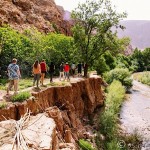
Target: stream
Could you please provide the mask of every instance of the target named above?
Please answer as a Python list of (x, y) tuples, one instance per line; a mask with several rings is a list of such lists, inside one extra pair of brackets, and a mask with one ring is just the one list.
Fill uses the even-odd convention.
[(143, 138), (142, 150), (150, 150), (150, 87), (142, 84), (141, 83), (134, 80), (133, 83), (133, 87), (130, 94), (127, 94), (127, 99), (123, 104), (121, 109), (120, 116), (121, 125), (127, 134), (128, 133), (134, 133), (135, 131), (135, 129), (140, 136), (141, 134), (142, 140)]

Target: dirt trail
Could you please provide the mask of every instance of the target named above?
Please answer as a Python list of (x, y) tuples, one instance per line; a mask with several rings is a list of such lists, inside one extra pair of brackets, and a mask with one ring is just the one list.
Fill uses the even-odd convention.
[[(41, 86), (40, 84), (40, 90), (36, 89), (35, 87), (31, 87), (21, 90), (19, 90), (19, 92), (26, 91), (34, 92), (38, 92), (45, 89), (45, 88), (53, 86), (61, 85), (62, 83), (63, 82), (64, 82), (65, 85), (69, 85), (70, 83), (77, 82), (81, 80), (84, 80), (84, 78), (76, 76), (74, 77), (70, 76), (70, 81), (62, 81), (64, 80), (62, 79), (61, 78), (61, 82), (58, 77), (53, 78), (53, 83), (50, 84), (50, 79), (48, 78), (47, 77), (44, 81), (44, 85), (46, 86)], [(1, 101), (5, 100), (6, 90), (0, 90), (0, 101)], [(94, 72), (93, 71), (90, 75), (90, 77), (97, 77), (96, 73)], [(12, 91), (10, 91), (10, 95), (13, 95), (14, 92)]]
[(144, 139), (143, 146), (142, 150), (150, 150), (150, 87), (142, 84), (141, 83), (134, 80), (133, 83), (133, 87), (131, 93), (132, 94), (128, 94), (128, 100), (124, 102), (121, 112), (120, 118), (121, 118), (122, 125), (127, 133), (133, 133), (135, 129), (143, 138)]

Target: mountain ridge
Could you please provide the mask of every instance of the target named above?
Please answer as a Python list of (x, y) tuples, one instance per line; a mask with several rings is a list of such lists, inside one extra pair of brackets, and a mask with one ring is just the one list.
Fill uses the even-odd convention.
[(124, 30), (118, 29), (117, 30), (118, 33), (117, 34), (119, 38), (126, 37), (130, 37), (131, 41), (131, 44), (133, 48), (137, 48), (142, 50), (148, 47), (150, 47), (150, 20), (123, 20), (125, 21), (121, 21), (120, 24), (124, 26), (125, 28)]

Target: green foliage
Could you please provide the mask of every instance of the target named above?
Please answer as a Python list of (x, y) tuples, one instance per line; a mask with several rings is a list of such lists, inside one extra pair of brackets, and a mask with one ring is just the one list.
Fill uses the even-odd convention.
[(105, 72), (110, 71), (110, 70), (115, 68), (115, 59), (109, 51), (106, 52), (100, 57), (96, 60), (94, 61), (93, 68), (98, 72), (96, 73), (101, 74)]
[(143, 51), (139, 50), (136, 48), (134, 51), (134, 52), (129, 58), (132, 63), (132, 66), (134, 66), (134, 70), (138, 72), (140, 72), (145, 70), (147, 70), (145, 71), (150, 70), (150, 48), (147, 48), (144, 50)]
[(141, 82), (150, 86), (150, 73), (144, 73), (141, 78), (140, 81)]
[(56, 25), (56, 24), (53, 23), (52, 26), (55, 30), (56, 33), (60, 33)]
[[(122, 54), (118, 54), (116, 58), (116, 68), (128, 68), (130, 71), (134, 71), (133, 68), (131, 61), (129, 57)], [(130, 69), (131, 69), (132, 70), (130, 70)]]
[(77, 47), (79, 56), (81, 57), (81, 61), (83, 61), (87, 63), (88, 64), (93, 65), (94, 61), (98, 59), (104, 52), (108, 50), (110, 51), (115, 49), (116, 51), (116, 45), (115, 47), (116, 42), (115, 38), (116, 38), (115, 34), (112, 33), (111, 28), (113, 26), (117, 26), (119, 22), (119, 20), (127, 16), (126, 15), (125, 13), (121, 14), (117, 13), (113, 7), (112, 8), (111, 3), (109, 0), (101, 1), (103, 0), (94, 1), (86, 0), (86, 2), (82, 4), (79, 4), (77, 8), (72, 13), (72, 17), (75, 21), (75, 25), (72, 29), (74, 40), (75, 46)]
[[(25, 60), (26, 62), (26, 58), (28, 58), (29, 54), (32, 50), (31, 47), (32, 47), (30, 42), (25, 36), (21, 34), (9, 27), (5, 26), (0, 28), (0, 40), (1, 50), (0, 57), (1, 71), (2, 69), (1, 75), (6, 75), (5, 70), (6, 72), (8, 64), (12, 61), (12, 58), (17, 58), (19, 63), (22, 64)], [(24, 57), (25, 56), (27, 57)]]
[(25, 91), (26, 92), (21, 92), (16, 95), (15, 94), (12, 98), (12, 102), (21, 102), (29, 98), (31, 95), (29, 92)]
[(129, 149), (130, 150), (134, 149), (137, 150), (141, 150), (142, 146), (142, 136), (140, 136), (137, 132), (137, 130), (135, 130), (132, 134), (128, 135), (123, 135), (122, 139), (123, 139), (126, 144), (127, 145), (125, 145), (127, 150)]
[(0, 79), (0, 85), (5, 85), (8, 81), (5, 79)]
[(144, 64), (145, 70), (149, 70), (150, 72), (150, 48), (146, 48), (143, 52), (142, 50)]
[(71, 37), (66, 36), (62, 34), (58, 34), (50, 33), (46, 35), (45, 34), (40, 32), (35, 28), (26, 30), (22, 33), (20, 33), (13, 29), (7, 26), (3, 26), (5, 27), (0, 27), (0, 51), (1, 51), (0, 55), (0, 59), (1, 69), (0, 67), (2, 77), (7, 77), (6, 74), (7, 67), (10, 62), (11, 62), (13, 58), (17, 58), (18, 60), (18, 64), (19, 64), (22, 76), (31, 76), (32, 66), (34, 62), (34, 61), (38, 59), (40, 61), (44, 58), (48, 64), (52, 61), (54, 62), (56, 67), (56, 72), (58, 69), (58, 67), (62, 61), (65, 62), (67, 61), (71, 63), (73, 61), (77, 62), (78, 55), (77, 57), (75, 53), (77, 51), (76, 50), (73, 45), (73, 38)]
[(107, 65), (109, 66), (110, 70), (115, 68), (115, 59), (109, 51), (105, 52), (102, 56), (103, 56), (105, 60)]
[(119, 147), (118, 142), (118, 140), (116, 139), (113, 140), (107, 143), (107, 150), (120, 150), (124, 148)]
[(89, 142), (83, 139), (80, 139), (79, 141), (79, 145), (82, 149), (83, 150), (95, 150)]
[(0, 90), (6, 90), (6, 83), (9, 82), (5, 79), (0, 79)]
[(138, 79), (141, 83), (146, 84), (150, 86), (150, 72), (143, 72), (139, 78), (140, 79)]
[(144, 64), (145, 66), (144, 62), (144, 58), (141, 50), (135, 49), (133, 54), (131, 56), (131, 60), (138, 62), (136, 63), (137, 67), (136, 65), (136, 71), (143, 71), (145, 69)]
[(95, 65), (94, 63), (93, 67), (97, 72), (97, 74), (101, 74), (105, 72), (110, 71), (110, 67), (107, 65), (105, 60), (104, 57), (100, 57), (96, 62), (95, 60)]
[(6, 102), (1, 102), (0, 105), (0, 109), (6, 108), (7, 104)]
[(126, 69), (122, 68), (116, 68), (110, 71), (111, 72), (104, 73), (104, 77), (107, 83), (112, 83), (114, 79), (117, 80), (119, 80), (127, 89), (131, 88), (132, 84), (132, 79), (130, 78), (131, 74), (127, 68)]
[(32, 87), (33, 83), (33, 79), (29, 78), (27, 78), (19, 80), (19, 88), (20, 90), (30, 87)]
[(119, 114), (120, 107), (124, 99), (125, 95), (125, 90), (121, 83), (121, 82), (114, 80), (111, 84), (107, 89), (108, 92), (106, 98), (105, 105), (105, 110), (100, 117), (100, 133), (104, 135), (106, 138), (106, 140), (104, 144), (103, 142), (104, 146), (103, 144), (104, 149), (111, 150), (114, 148), (114, 149), (118, 149), (119, 148), (117, 144), (117, 140), (118, 136), (117, 127), (118, 114)]

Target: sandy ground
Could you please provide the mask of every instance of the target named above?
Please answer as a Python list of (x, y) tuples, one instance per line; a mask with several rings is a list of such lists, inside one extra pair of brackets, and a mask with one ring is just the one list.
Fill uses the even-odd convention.
[(143, 146), (142, 150), (150, 150), (150, 87), (142, 84), (141, 83), (134, 80), (131, 94), (128, 94), (128, 100), (124, 102), (123, 106), (121, 110), (121, 114), (120, 116), (123, 128), (124, 128), (127, 133), (134, 133), (135, 131), (142, 136), (143, 140), (144, 138)]

